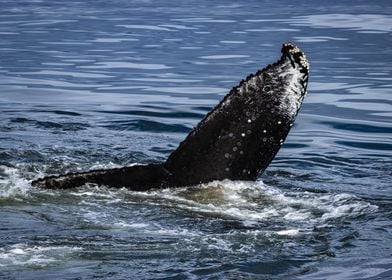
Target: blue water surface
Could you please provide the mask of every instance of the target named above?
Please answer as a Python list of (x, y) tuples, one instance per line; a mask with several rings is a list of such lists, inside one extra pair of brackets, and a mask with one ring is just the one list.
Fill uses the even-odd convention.
[[(108, 0), (104, 1), (0, 0), (0, 183), (0, 279), (342, 279), (391, 279), (392, 275), (392, 7), (390, 1), (169, 1), (165, 0), (145, 1)], [(163, 161), (187, 134), (242, 78), (279, 59), (281, 44), (288, 41), (294, 42), (306, 53), (311, 65), (308, 94), (291, 133), (275, 159), (258, 182), (214, 182), (201, 186), (138, 193), (92, 186), (66, 191), (41, 190), (31, 187), (30, 181), (43, 176), (67, 172)]]

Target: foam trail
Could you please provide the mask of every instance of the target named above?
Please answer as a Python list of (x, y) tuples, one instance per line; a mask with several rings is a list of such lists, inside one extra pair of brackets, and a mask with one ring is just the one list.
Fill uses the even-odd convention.
[(270, 233), (285, 236), (293, 236), (307, 232), (311, 233), (315, 227), (323, 227), (337, 220), (341, 220), (355, 218), (365, 213), (377, 211), (377, 207), (350, 194), (316, 193), (299, 190), (283, 190), (260, 182), (237, 181), (223, 180), (197, 186), (172, 189), (164, 189), (142, 192), (132, 191), (125, 189), (118, 190), (93, 187), (85, 187), (69, 194), (81, 198), (87, 212), (92, 211), (84, 216), (93, 223), (100, 223), (104, 220), (106, 226), (115, 228), (119, 225), (129, 225), (129, 221), (107, 217), (103, 219), (101, 211), (103, 206), (111, 209), (114, 203), (121, 201), (129, 203), (137, 203), (157, 207), (169, 207), (176, 211), (196, 213), (210, 217), (214, 217), (225, 220), (236, 220), (249, 227), (257, 227), (261, 224), (268, 223), (277, 225)]

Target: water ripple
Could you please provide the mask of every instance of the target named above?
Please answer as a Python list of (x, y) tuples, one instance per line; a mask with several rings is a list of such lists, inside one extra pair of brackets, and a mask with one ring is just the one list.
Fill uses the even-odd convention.
[(302, 16), (294, 17), (291, 24), (295, 26), (304, 26), (311, 25), (315, 27), (330, 28), (340, 28), (350, 30), (355, 30), (359, 32), (375, 33), (392, 32), (392, 19), (388, 15), (376, 14), (322, 14), (320, 15), (314, 15)]
[(173, 67), (161, 64), (154, 64), (138, 63), (128, 62), (112, 61), (108, 61), (106, 62), (98, 62), (93, 65), (85, 66), (80, 66), (77, 68), (92, 69), (110, 69), (123, 68), (136, 69), (155, 70), (169, 69)]
[[(300, 4), (271, 1), (228, 4), (208, 1), (115, 1), (94, 1), (5, 0), (1, 2), (0, 27), (1, 40), (0, 91), (0, 248), (0, 278), (55, 278), (144, 278), (205, 278), (228, 279), (256, 278), (319, 279), (386, 278), (390, 277), (391, 205), (392, 152), (391, 51), (388, 47), (392, 26), (388, 1), (346, 3), (335, 1)], [(284, 41), (295, 41), (307, 54), (312, 66), (308, 95), (289, 137), (259, 182), (215, 182), (197, 187), (151, 191), (143, 193), (86, 186), (78, 190), (54, 191), (31, 188), (30, 181), (35, 178), (60, 173), (164, 161), (190, 131), (243, 77), (275, 61)]]

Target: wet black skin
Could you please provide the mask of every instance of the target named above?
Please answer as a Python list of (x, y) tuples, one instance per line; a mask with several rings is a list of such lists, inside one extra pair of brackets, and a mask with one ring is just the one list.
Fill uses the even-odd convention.
[(215, 180), (229, 179), (234, 180), (255, 180), (267, 167), (273, 159), (287, 136), (299, 110), (306, 92), (309, 66), (305, 56), (295, 45), (289, 43), (283, 45), (281, 58), (275, 63), (249, 76), (231, 91), (190, 133), (174, 152), (168, 157), (167, 161), (161, 164), (140, 165), (106, 170), (98, 170), (81, 173), (72, 173), (35, 180), (32, 184), (40, 187), (61, 189), (78, 187), (87, 183), (91, 183), (113, 187), (125, 187), (132, 190), (143, 191), (154, 188), (177, 187), (209, 182)]

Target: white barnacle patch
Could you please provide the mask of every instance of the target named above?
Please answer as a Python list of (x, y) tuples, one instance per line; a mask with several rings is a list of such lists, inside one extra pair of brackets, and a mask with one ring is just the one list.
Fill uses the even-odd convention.
[(290, 53), (292, 54), (301, 53), (300, 49), (296, 46), (291, 43), (285, 43), (284, 46), (285, 47), (287, 48), (290, 47), (289, 52)]
[(244, 169), (243, 168), (242, 173), (246, 173), (247, 171), (248, 170)]
[(241, 133), (241, 136), (244, 137), (247, 135), (245, 133)]
[(264, 135), (267, 131), (268, 130), (263, 130)]
[(253, 121), (250, 119), (248, 119), (248, 123), (251, 123)]
[(239, 153), (240, 153), (241, 155), (245, 153), (241, 150)]
[(230, 156), (230, 154), (229, 153), (225, 153), (225, 158), (229, 158)]
[(283, 122), (279, 121), (276, 123), (280, 125), (280, 124)]
[(226, 167), (225, 170), (226, 172), (230, 171), (230, 168)]
[(300, 51), (300, 49), (296, 46), (289, 51), (291, 54), (299, 53)]
[(303, 68), (307, 69), (309, 72), (310, 66), (305, 54), (301, 53), (302, 54), (300, 58), (300, 64), (301, 64)]
[[(281, 71), (281, 77), (287, 84), (281, 96), (278, 98), (280, 102), (276, 109), (280, 112), (284, 112), (287, 117), (291, 117), (295, 116), (299, 108), (304, 97), (306, 85), (302, 84), (307, 81), (307, 71), (303, 71), (304, 68), (308, 69), (307, 62), (305, 55), (293, 44), (289, 43), (284, 45), (285, 48), (289, 57), (292, 56), (292, 60), (293, 58), (298, 67), (289, 67), (287, 71)], [(281, 122), (284, 123), (285, 119)]]
[(261, 140), (264, 142), (268, 141), (267, 140), (267, 138), (265, 137)]
[(292, 127), (293, 125), (293, 123), (290, 123), (289, 126)]
[(229, 137), (233, 137), (233, 133), (229, 133)]
[(235, 153), (238, 149), (235, 145), (232, 149)]
[(301, 52), (299, 48), (290, 43), (286, 44), (283, 45), (287, 48), (290, 47), (292, 48), (289, 51), (290, 54), (299, 54), (299, 58), (301, 66), (306, 69), (309, 70), (310, 66), (305, 54), (302, 52)]

